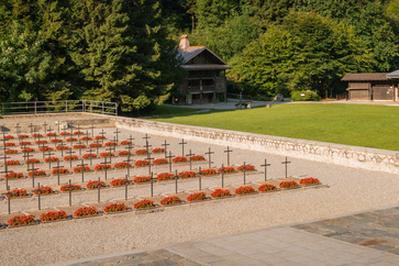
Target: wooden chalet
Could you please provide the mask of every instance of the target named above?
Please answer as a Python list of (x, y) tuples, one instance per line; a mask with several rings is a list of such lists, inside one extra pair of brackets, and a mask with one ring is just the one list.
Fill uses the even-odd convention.
[(348, 91), (348, 100), (369, 100), (394, 101), (399, 102), (399, 69), (391, 73), (358, 73), (346, 74), (342, 79), (342, 81), (348, 82), (347, 93)]
[(229, 67), (224, 61), (208, 48), (204, 46), (190, 46), (189, 40), (187, 35), (183, 35), (180, 40), (178, 51), (182, 61), (181, 67), (187, 72), (186, 76), (181, 83), (179, 87), (179, 95), (175, 103), (186, 104), (200, 104), (224, 101), (226, 101), (227, 97), (225, 72)]

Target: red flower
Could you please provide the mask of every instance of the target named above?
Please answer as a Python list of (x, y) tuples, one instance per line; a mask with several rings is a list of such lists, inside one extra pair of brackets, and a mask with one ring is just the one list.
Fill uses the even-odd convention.
[(250, 185), (245, 185), (238, 187), (235, 191), (236, 194), (241, 195), (245, 194), (254, 193), (255, 191), (255, 189)]
[(36, 177), (42, 176), (46, 176), (46, 172), (43, 170), (37, 169), (39, 170), (33, 170), (28, 172), (28, 176), (31, 177), (35, 176)]
[(121, 140), (121, 145), (127, 146), (125, 145), (130, 145), (133, 143), (131, 141), (127, 140), (123, 140), (122, 142)]
[(234, 168), (236, 167), (230, 166), (225, 166), (218, 169), (218, 170), (221, 174), (222, 172), (225, 173), (234, 173), (238, 171)]
[(135, 166), (138, 167), (144, 167), (149, 165), (149, 161), (147, 160), (136, 160), (135, 162)]
[(44, 162), (48, 163), (51, 162), (58, 162), (59, 160), (59, 158), (55, 156), (52, 156), (44, 158)]
[(85, 134), (81, 131), (74, 131), (73, 134), (76, 135), (82, 135)]
[(53, 132), (49, 132), (45, 135), (48, 137), (53, 137), (57, 136), (57, 133)]
[(206, 194), (203, 192), (194, 192), (190, 194), (187, 197), (187, 201), (191, 202), (196, 201), (202, 201), (206, 199)]
[(27, 147), (25, 148), (24, 148), (20, 151), (23, 153), (31, 153), (35, 151), (33, 148)]
[(149, 182), (151, 180), (151, 176), (135, 176), (133, 179), (134, 183), (142, 183)]
[(7, 147), (14, 147), (17, 145), (13, 142), (7, 142), (7, 144), (6, 142), (4, 146)]
[(84, 154), (83, 154), (82, 158), (86, 160), (91, 159), (89, 158), (94, 159), (98, 158), (97, 157), (97, 154), (93, 153), (86, 153)]
[(6, 163), (6, 165), (10, 166), (19, 165), (20, 165), (20, 161), (18, 160), (7, 160)]
[(51, 210), (40, 214), (40, 221), (43, 222), (49, 222), (54, 221), (63, 220), (67, 219), (67, 215), (65, 211), (61, 210)]
[(134, 206), (135, 209), (143, 209), (154, 208), (155, 206), (154, 202), (152, 200), (144, 199), (142, 200), (141, 200), (135, 203)]
[(21, 139), (25, 139), (29, 138), (29, 135), (25, 134), (22, 134), (18, 135), (18, 138)]
[(145, 149), (139, 149), (135, 151), (135, 154), (138, 155), (146, 155), (147, 154), (147, 150)]
[(104, 212), (107, 213), (111, 213), (120, 212), (128, 210), (128, 207), (123, 203), (108, 203), (103, 209)]
[(77, 209), (73, 212), (73, 217), (76, 218), (82, 217), (95, 216), (97, 215), (97, 208), (93, 206), (84, 206), (86, 207), (81, 207)]
[(69, 185), (70, 184), (65, 184), (60, 186), (60, 190), (61, 192), (76, 191), (81, 190), (81, 186), (77, 184), (73, 184)]
[(170, 196), (167, 196), (163, 197), (161, 201), (160, 200), (161, 205), (167, 206), (179, 204), (183, 201), (178, 197), (174, 195)]
[(106, 139), (106, 137), (101, 135), (97, 135), (96, 137), (95, 135), (95, 140), (102, 140)]
[(204, 161), (207, 160), (203, 157), (205, 156), (200, 155), (194, 155), (190, 157), (191, 159), (191, 161)]
[(68, 137), (70, 138), (66, 138), (66, 142), (75, 142), (79, 139), (72, 137)]
[(33, 144), (29, 141), (21, 141), (20, 144), (20, 146), (24, 146), (31, 145)]
[(35, 158), (32, 158), (28, 159), (24, 162), (27, 164), (37, 164), (41, 162), (39, 159)]
[(103, 158), (113, 157), (115, 155), (111, 152), (105, 151), (107, 152), (102, 152), (100, 153), (100, 157)]
[(206, 176), (210, 176), (219, 174), (218, 173), (218, 170), (214, 168), (209, 168), (205, 169), (201, 169), (199, 172), (199, 174)]
[(35, 138), (41, 138), (45, 137), (41, 134), (39, 133), (36, 133), (32, 134), (32, 137)]
[(77, 145), (73, 145), (73, 149), (85, 149), (88, 147), (86, 145), (82, 144), (75, 144)]
[(73, 168), (73, 172), (75, 173), (90, 172), (91, 170), (90, 166), (86, 166), (88, 165), (84, 166), (77, 166)]
[(36, 141), (37, 146), (38, 145), (41, 145), (48, 144), (48, 141), (46, 140), (40, 140)]
[(59, 175), (57, 174), (63, 175), (68, 174), (70, 173), (68, 169), (64, 168), (53, 168), (51, 172), (53, 176), (54, 175)]
[(152, 153), (157, 154), (166, 152), (165, 151), (165, 149), (160, 147), (156, 147), (152, 149)]
[(168, 160), (164, 158), (158, 158), (154, 160), (153, 163), (155, 165), (157, 165), (168, 164)]
[(124, 178), (115, 178), (117, 179), (112, 179), (110, 183), (112, 187), (118, 187), (125, 186), (125, 185), (130, 183), (130, 181)]
[(116, 142), (107, 142), (103, 144), (105, 145), (103, 146), (108, 147), (114, 147), (118, 145)]
[(114, 164), (114, 168), (118, 169), (122, 169), (126, 168), (131, 167), (130, 163), (126, 162), (118, 162)]
[(260, 192), (264, 192), (273, 191), (277, 189), (274, 185), (266, 183), (265, 184), (261, 184), (258, 188), (258, 189)]
[(86, 187), (87, 189), (91, 190), (96, 189), (100, 187), (102, 188), (107, 186), (106, 185), (105, 182), (96, 180), (91, 180), (87, 182)]
[(164, 181), (173, 179), (175, 177), (174, 174), (170, 173), (161, 173), (157, 174), (157, 177), (156, 177), (158, 181)]
[(304, 186), (317, 185), (321, 184), (320, 183), (319, 179), (312, 177), (308, 177), (300, 179), (300, 184)]
[(6, 149), (5, 152), (5, 154), (9, 154), (7, 155), (13, 154), (17, 154), (18, 152), (18, 150), (10, 149)]
[[(121, 150), (119, 151), (118, 152), (118, 156), (128, 156), (129, 155), (129, 151), (127, 150)], [(132, 155), (131, 153), (130, 155)]]
[(242, 165), (237, 168), (239, 171), (245, 171), (243, 170), (248, 171), (256, 171), (255, 166), (254, 166), (250, 164), (244, 164), (246, 165)]
[(10, 171), (12, 172), (8, 172), (5, 176), (6, 179), (17, 179), (25, 177), (23, 176), (25, 175), (21, 172), (16, 172)]
[(32, 193), (36, 195), (40, 194), (43, 195), (47, 195), (55, 192), (53, 190), (51, 187), (47, 186), (40, 186), (40, 188), (38, 187), (32, 190)]
[(83, 136), (85, 137), (81, 137), (80, 140), (83, 141), (91, 141), (92, 139), (92, 138), (88, 136)]
[(10, 198), (24, 197), (28, 196), (27, 190), (23, 188), (16, 188), (14, 189), (13, 189), (5, 193), (6, 196)]
[(46, 152), (55, 150), (51, 147), (45, 146), (41, 147), (39, 147), (39, 151), (42, 152)]
[(218, 188), (214, 190), (211, 194), (212, 197), (215, 198), (222, 198), (231, 196), (231, 194), (229, 190), (230, 189), (222, 188)]
[(110, 164), (97, 164), (96, 166), (95, 164), (94, 170), (97, 171), (102, 171), (106, 169), (108, 170), (113, 168), (112, 167)]
[(68, 150), (69, 150), (69, 147), (64, 145), (57, 145), (56, 148), (56, 150), (60, 151), (65, 150), (63, 151)]
[(4, 138), (5, 140), (9, 140), (14, 139), (14, 136), (10, 135), (5, 135)]
[(7, 224), (11, 227), (14, 227), (28, 225), (33, 224), (35, 223), (34, 216), (29, 214), (24, 214), (20, 215), (17, 215), (12, 217), (7, 220)]
[(173, 163), (183, 163), (188, 161), (186, 157), (182, 156), (176, 156), (176, 157), (172, 159)]
[(55, 138), (53, 139), (51, 139), (50, 142), (53, 143), (60, 143), (63, 141), (61, 139)]
[(93, 148), (99, 148), (103, 146), (99, 143), (92, 143), (88, 145), (90, 146), (88, 147)]
[(184, 172), (180, 172), (178, 175), (179, 177), (184, 179), (185, 178), (191, 178), (196, 177), (196, 173), (193, 171), (182, 171)]
[(293, 181), (281, 181), (279, 185), (280, 188), (285, 189), (293, 189), (298, 187), (299, 186), (297, 182)]
[(64, 160), (67, 161), (72, 161), (79, 160), (79, 157), (76, 155), (66, 155), (65, 157), (64, 155)]
[(59, 135), (64, 136), (69, 136), (72, 134), (68, 131), (63, 131), (59, 133), (61, 134)]

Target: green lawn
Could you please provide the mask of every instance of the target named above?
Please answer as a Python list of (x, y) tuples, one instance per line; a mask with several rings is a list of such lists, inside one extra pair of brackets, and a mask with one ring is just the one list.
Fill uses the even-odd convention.
[(202, 114), (194, 114), (182, 113), (172, 116), (156, 118), (155, 120), (160, 121), (241, 131), (272, 135), (323, 141), (337, 143), (394, 150), (399, 150), (399, 107), (368, 105), (330, 104), (285, 104), (281, 105), (275, 105), (271, 108), (259, 108), (248, 110), (222, 111)]

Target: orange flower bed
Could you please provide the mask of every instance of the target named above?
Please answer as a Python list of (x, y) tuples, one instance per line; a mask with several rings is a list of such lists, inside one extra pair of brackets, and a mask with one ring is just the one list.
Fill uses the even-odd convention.
[(97, 171), (102, 171), (106, 169), (108, 170), (112, 169), (112, 166), (109, 164), (97, 164), (96, 166), (95, 164), (94, 170)]
[(95, 140), (102, 140), (106, 139), (106, 137), (101, 135), (97, 135), (96, 137), (95, 135)]
[(65, 184), (60, 186), (60, 190), (61, 192), (76, 191), (81, 190), (81, 186), (77, 184), (73, 184), (69, 185), (70, 184)]
[(100, 187), (102, 188), (107, 186), (106, 185), (104, 181), (92, 180), (91, 180), (87, 182), (86, 187), (87, 189), (91, 190), (96, 189)]
[(118, 162), (114, 164), (114, 168), (118, 169), (122, 169), (126, 168), (131, 167), (131, 164), (127, 162)]
[(36, 195), (40, 194), (43, 195), (48, 195), (54, 193), (53, 189), (51, 187), (47, 186), (40, 186), (40, 188), (38, 187), (33, 189), (32, 192), (32, 193)]
[(205, 156), (200, 155), (194, 155), (190, 157), (191, 159), (191, 161), (204, 161), (207, 160), (203, 157)]
[(230, 174), (228, 173), (233, 173), (237, 172), (236, 168), (232, 166), (223, 166), (225, 167), (220, 167), (218, 170), (219, 173), (223, 173), (221, 172), (225, 173)]
[(114, 147), (118, 145), (116, 142), (111, 141), (109, 142), (104, 143), (104, 146), (107, 147)]
[(147, 154), (147, 150), (145, 149), (139, 149), (135, 151), (135, 154), (138, 155), (146, 155)]
[(46, 140), (40, 140), (36, 141), (37, 146), (38, 145), (41, 145), (48, 144), (48, 141)]
[(17, 188), (13, 189), (5, 193), (6, 196), (10, 198), (13, 198), (24, 197), (28, 196), (27, 190), (23, 188)]
[(55, 139), (51, 139), (50, 142), (53, 143), (59, 143), (64, 142), (60, 139), (56, 138)]
[(79, 156), (77, 155), (66, 155), (65, 157), (64, 155), (64, 160), (67, 161), (72, 161), (79, 160)]
[(78, 139), (73, 137), (69, 137), (64, 140), (67, 142), (74, 142), (78, 141)]
[(202, 201), (206, 199), (206, 195), (205, 192), (196, 192), (189, 194), (187, 197), (187, 201), (191, 202), (198, 201)]
[(125, 186), (125, 185), (130, 183), (130, 181), (124, 178), (115, 178), (117, 179), (112, 179), (110, 183), (112, 187), (118, 187)]
[(128, 207), (123, 203), (108, 203), (103, 209), (104, 212), (107, 213), (111, 213), (122, 212), (128, 210)]
[[(128, 156), (129, 155), (129, 151), (127, 150), (121, 150), (119, 151), (118, 152), (118, 156)], [(132, 155), (131, 153), (130, 155)]]
[(168, 160), (164, 158), (158, 158), (154, 160), (153, 163), (155, 165), (159, 165), (168, 164)]
[(130, 145), (133, 143), (131, 141), (127, 140), (123, 140), (123, 142), (122, 140), (120, 144), (126, 146), (126, 145)]
[(262, 192), (266, 192), (273, 191), (277, 190), (277, 189), (274, 185), (266, 183), (265, 184), (261, 184), (258, 188), (258, 191)]
[(76, 218), (86, 217), (95, 216), (98, 214), (97, 209), (96, 207), (92, 206), (84, 206), (86, 207), (81, 207), (77, 209), (73, 212), (73, 217)]
[(98, 158), (97, 157), (97, 154), (93, 153), (86, 153), (84, 154), (83, 154), (82, 158), (86, 160), (91, 159), (89, 158), (94, 159)]
[(37, 164), (41, 162), (39, 159), (35, 158), (32, 158), (28, 159), (24, 162), (27, 164)]
[(248, 185), (245, 185), (238, 187), (235, 191), (236, 194), (241, 195), (253, 193), (255, 192), (255, 190), (252, 186)]
[(10, 218), (7, 221), (8, 226), (13, 227), (23, 226), (30, 225), (35, 223), (35, 218), (33, 215), (27, 214), (23, 214), (21, 215), (17, 215)]
[(49, 132), (45, 135), (48, 137), (53, 137), (57, 136), (57, 133), (53, 132)]
[(29, 171), (28, 174), (29, 178), (30, 177), (36, 176), (34, 177), (46, 176), (46, 172), (43, 170), (38, 169), (38, 170)]
[(25, 134), (22, 134), (18, 135), (18, 138), (21, 139), (25, 139), (29, 138), (29, 135)]
[(66, 220), (67, 218), (67, 214), (65, 211), (61, 210), (51, 210), (40, 214), (40, 221), (44, 223), (49, 222), (62, 220)]
[(196, 172), (192, 171), (183, 171), (178, 174), (179, 177), (184, 179), (187, 178), (191, 178), (196, 177)]
[(39, 151), (42, 152), (54, 151), (54, 148), (47, 146), (42, 146), (44, 147), (39, 147)]
[(90, 172), (91, 170), (90, 166), (86, 166), (88, 165), (84, 166), (77, 166), (73, 168), (73, 172), (75, 173)]
[(6, 163), (6, 165), (11, 166), (20, 165), (20, 161), (18, 160), (7, 160)]
[(300, 185), (307, 186), (315, 185), (319, 185), (320, 183), (319, 179), (312, 177), (308, 177), (300, 179)]
[(178, 204), (182, 203), (182, 200), (177, 196), (173, 195), (171, 196), (167, 196), (163, 197), (161, 201), (160, 200), (161, 205), (165, 206), (169, 206)]
[(144, 167), (149, 165), (149, 161), (147, 160), (136, 160), (134, 164), (136, 168), (137, 167)]
[(107, 152), (102, 152), (99, 154), (101, 158), (107, 158), (112, 157), (115, 155), (111, 152), (105, 151)]
[(82, 135), (85, 133), (81, 131), (74, 131), (73, 134), (75, 135), (79, 135), (77, 136)]
[(91, 137), (85, 136), (83, 137), (81, 137), (80, 140), (83, 141), (90, 141), (93, 139)]
[(7, 144), (6, 142), (4, 146), (7, 147), (14, 147), (17, 145), (13, 142), (7, 142)]
[(63, 175), (68, 174), (70, 173), (68, 169), (64, 168), (53, 168), (51, 172), (52, 175), (59, 175), (57, 174)]
[(298, 187), (299, 186), (297, 182), (293, 181), (281, 181), (279, 185), (280, 188), (285, 189), (293, 189)]
[(254, 165), (248, 164), (244, 164), (246, 165), (242, 165), (237, 168), (237, 170), (242, 171), (256, 171), (256, 169)]
[(36, 133), (32, 134), (32, 137), (35, 138), (41, 138), (45, 137), (41, 134), (39, 133)]
[(152, 153), (157, 154), (166, 152), (165, 151), (165, 149), (160, 147), (156, 147), (152, 149)]
[(14, 136), (10, 135), (5, 135), (4, 138), (5, 140), (9, 140), (14, 139)]
[(222, 188), (216, 188), (216, 189), (212, 191), (211, 196), (214, 198), (222, 198), (231, 196), (231, 194), (229, 190), (230, 189)]
[(92, 143), (88, 146), (91, 148), (99, 148), (103, 146), (99, 143)]
[(48, 163), (51, 162), (58, 162), (59, 160), (59, 158), (55, 156), (52, 156), (44, 158), (44, 162)]
[(71, 132), (67, 131), (61, 131), (60, 134), (62, 136), (70, 136), (71, 134)]
[(73, 144), (73, 149), (85, 149), (88, 147), (86, 145), (82, 144), (75, 144), (74, 146)]
[(61, 145), (57, 145), (56, 148), (57, 151), (61, 151), (64, 150), (62, 151), (69, 150), (69, 147), (67, 146)]
[(199, 174), (206, 176), (210, 176), (219, 174), (218, 173), (218, 170), (214, 168), (208, 168), (204, 169), (201, 169), (199, 172)]
[(20, 144), (20, 146), (26, 146), (31, 145), (33, 144), (29, 141), (21, 141)]
[(134, 206), (135, 209), (145, 209), (154, 208), (155, 206), (154, 202), (152, 200), (144, 199), (142, 200), (141, 200), (135, 203)]
[(182, 156), (176, 156), (173, 160), (172, 159), (173, 163), (183, 163), (188, 161), (188, 159), (186, 157)]
[(151, 176), (134, 176), (133, 181), (135, 183), (142, 183), (149, 182), (151, 180)]
[(23, 176), (25, 175), (21, 172), (17, 172), (11, 171), (12, 172), (8, 172), (5, 176), (6, 179), (17, 179), (25, 177)]
[(163, 181), (170, 180), (174, 178), (174, 174), (165, 172), (166, 173), (161, 173), (157, 174), (157, 177), (156, 177), (158, 181)]
[(6, 149), (5, 152), (5, 154), (9, 155), (13, 154), (17, 154), (18, 152), (18, 150), (12, 149)]

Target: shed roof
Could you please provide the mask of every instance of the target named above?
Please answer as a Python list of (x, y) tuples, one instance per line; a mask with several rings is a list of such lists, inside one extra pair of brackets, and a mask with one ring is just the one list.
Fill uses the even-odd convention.
[(342, 79), (342, 81), (384, 81), (388, 79), (387, 77), (387, 73), (348, 73), (350, 74), (346, 74)]
[(178, 49), (179, 54), (183, 59), (183, 64), (187, 64), (190, 60), (201, 54), (202, 52), (207, 51), (217, 58), (223, 65), (227, 65), (222, 59), (209, 49), (207, 47), (203, 46), (190, 46), (185, 49)]

